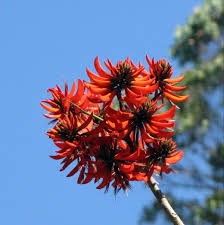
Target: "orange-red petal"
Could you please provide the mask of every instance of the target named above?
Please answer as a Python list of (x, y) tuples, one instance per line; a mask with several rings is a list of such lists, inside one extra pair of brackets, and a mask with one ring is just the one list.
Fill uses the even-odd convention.
[(189, 97), (189, 95), (183, 96), (178, 95), (165, 91), (162, 93), (169, 99), (176, 102), (182, 102), (188, 99)]

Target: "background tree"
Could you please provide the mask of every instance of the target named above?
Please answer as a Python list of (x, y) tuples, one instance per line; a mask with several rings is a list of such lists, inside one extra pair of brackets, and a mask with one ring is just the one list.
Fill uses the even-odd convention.
[[(173, 179), (169, 177), (164, 183), (169, 191), (168, 195), (173, 206), (186, 223), (198, 225), (203, 224), (222, 225), (224, 220), (224, 190), (223, 186), (224, 180), (224, 146), (223, 125), (224, 117), (223, 113), (224, 101), (223, 95), (224, 77), (224, 0), (207, 0), (199, 7), (195, 9), (193, 15), (189, 17), (186, 25), (177, 27), (175, 35), (175, 41), (171, 49), (172, 56), (184, 67), (185, 83), (188, 87), (186, 91), (191, 97), (186, 104), (179, 104), (180, 108), (177, 120), (181, 123), (177, 125), (177, 142), (179, 147), (185, 150), (185, 156), (184, 165), (176, 168), (182, 178)], [(154, 204), (149, 206), (144, 207), (140, 223), (155, 222), (161, 209), (158, 203), (154, 202)], [(182, 188), (183, 198), (177, 199), (174, 193), (177, 187)], [(165, 188), (161, 185), (161, 189)]]

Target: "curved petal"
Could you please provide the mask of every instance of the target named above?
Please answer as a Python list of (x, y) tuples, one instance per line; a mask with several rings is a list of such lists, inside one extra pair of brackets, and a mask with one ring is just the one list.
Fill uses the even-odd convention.
[(170, 121), (162, 122), (161, 121), (159, 122), (160, 121), (151, 120), (151, 123), (152, 125), (160, 127), (160, 128), (173, 127), (175, 126), (175, 122), (168, 122)]
[[(146, 57), (146, 59), (150, 67), (152, 64), (152, 63), (149, 58), (147, 54)], [(154, 57), (153, 60), (154, 62)]]
[(149, 76), (148, 79), (144, 79), (147, 78), (148, 77), (144, 77), (145, 78), (143, 78), (140, 80), (141, 79), (137, 80), (137, 79), (132, 81), (133, 83), (133, 85), (138, 86), (144, 86), (152, 84), (152, 82), (156, 79), (150, 79)]
[(119, 166), (120, 171), (124, 173), (129, 173), (133, 171), (134, 169), (134, 164), (132, 163), (131, 165), (127, 165), (119, 163), (118, 168)]
[(41, 106), (46, 110), (52, 113), (57, 113), (61, 110), (58, 108), (54, 108), (44, 105), (46, 104), (40, 103)]
[(156, 90), (157, 88), (158, 90), (158, 85), (159, 85), (157, 82), (156, 84), (148, 86), (143, 87), (132, 85), (131, 90), (132, 88), (132, 91), (138, 94), (144, 95), (146, 94), (150, 94)]
[(82, 166), (78, 163), (74, 169), (66, 176), (69, 177), (70, 177), (74, 175), (74, 174), (78, 172), (78, 171), (81, 167)]
[(63, 158), (71, 154), (73, 150), (73, 149), (70, 148), (68, 149), (63, 153), (59, 154), (55, 156), (49, 156), (52, 158), (56, 160), (62, 159)]
[(85, 167), (83, 166), (81, 170), (78, 178), (77, 183), (80, 184), (84, 178)]
[(102, 102), (108, 102), (112, 101), (114, 97), (116, 94), (116, 92), (114, 91), (111, 92), (105, 95), (101, 96), (99, 96), (99, 98), (101, 101)]
[(149, 136), (149, 135), (142, 127), (141, 132), (141, 136), (144, 141), (148, 143), (153, 143), (155, 139), (155, 138)]
[(132, 74), (133, 79), (134, 78), (140, 75), (144, 69), (144, 67), (142, 67), (140, 68)]
[(53, 115), (48, 114), (44, 114), (45, 117), (51, 119), (57, 119), (61, 118), (62, 115), (61, 114)]
[(174, 131), (160, 131), (158, 136), (162, 137), (167, 138), (173, 135), (174, 133)]
[(164, 91), (163, 94), (169, 99), (176, 102), (182, 102), (188, 99), (189, 97), (189, 95), (184, 96), (180, 96), (172, 93), (170, 93), (166, 91)]
[(159, 133), (159, 131), (158, 131), (154, 129), (153, 129), (151, 125), (147, 123), (144, 124), (147, 131), (149, 133), (153, 135), (158, 135)]
[(100, 66), (98, 55), (95, 59), (94, 63), (95, 67), (96, 70), (99, 75), (103, 77), (108, 78), (112, 77), (112, 75), (104, 70), (101, 65)]
[(88, 119), (84, 122), (82, 124), (77, 130), (79, 131), (83, 129), (88, 126), (88, 125), (91, 121), (93, 117), (93, 114), (91, 114)]
[(79, 79), (78, 80), (78, 89), (76, 93), (71, 99), (71, 101), (75, 103), (79, 101), (83, 95), (85, 90), (85, 88), (82, 81)]
[(174, 83), (178, 83), (182, 81), (184, 77), (184, 73), (183, 75), (177, 78), (171, 79), (166, 79), (163, 81), (167, 81), (169, 83), (173, 84)]
[(175, 86), (167, 84), (166, 83), (165, 89), (167, 89), (171, 91), (181, 91), (186, 89), (187, 87), (188, 86), (180, 87)]
[(67, 160), (64, 164), (60, 170), (60, 171), (64, 171), (74, 160)]
[(181, 160), (182, 156), (183, 158), (184, 152), (182, 150), (177, 152), (179, 153), (178, 154), (170, 156), (169, 157), (165, 159), (166, 163), (170, 164), (174, 164)]
[(90, 182), (91, 182), (94, 177), (92, 175), (88, 175), (87, 173), (86, 177), (82, 182), (82, 184), (86, 184)]
[(74, 80), (72, 88), (68, 96), (70, 99), (72, 97), (74, 93), (76, 88), (76, 84), (75, 80)]
[(94, 94), (107, 95), (110, 91), (110, 89), (106, 88), (107, 87), (103, 88), (100, 88), (94, 85), (89, 85), (89, 86), (90, 92), (91, 90)]
[(117, 72), (117, 71), (116, 67), (112, 65), (111, 60), (110, 62), (109, 57), (107, 60), (109, 65), (111, 69), (111, 73), (112, 71), (115, 76)]
[(68, 85), (66, 81), (65, 84), (65, 94), (63, 95), (68, 96)]
[(110, 179), (108, 178), (103, 178), (103, 180), (100, 185), (95, 188), (100, 189), (101, 189), (105, 187), (106, 185), (110, 183)]
[(95, 74), (92, 72), (87, 68), (86, 70), (87, 74), (92, 82), (95, 82), (97, 83), (100, 82), (98, 83), (103, 82), (110, 82), (110, 80), (106, 78), (100, 77)]
[(167, 111), (160, 114), (152, 115), (152, 119), (157, 120), (168, 120), (173, 118), (175, 114), (176, 107), (175, 104), (172, 108)]
[(135, 152), (127, 156), (122, 156), (122, 155), (117, 157), (118, 160), (125, 160), (130, 161), (138, 159), (140, 151), (139, 153), (139, 151), (135, 151)]
[(42, 102), (46, 103), (53, 107), (53, 108), (57, 108), (58, 106), (58, 104), (49, 100), (43, 100)]
[(126, 90), (125, 88), (126, 94), (128, 98), (136, 98), (142, 95), (137, 94), (130, 89), (131, 88), (126, 88)]

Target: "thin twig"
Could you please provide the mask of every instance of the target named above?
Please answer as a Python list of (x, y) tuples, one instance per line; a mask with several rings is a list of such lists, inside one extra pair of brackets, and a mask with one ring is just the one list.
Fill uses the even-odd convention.
[[(88, 112), (84, 110), (80, 107), (71, 101), (65, 98), (65, 100), (69, 102), (71, 104), (77, 108), (82, 112), (87, 115), (91, 116), (91, 113)], [(94, 114), (92, 116), (97, 119), (103, 122), (104, 120), (104, 119)]]
[(178, 215), (174, 210), (168, 201), (166, 197), (159, 188), (156, 181), (153, 177), (151, 177), (149, 183), (148, 181), (148, 185), (155, 196), (163, 209), (167, 215), (174, 225), (184, 225), (184, 224)]

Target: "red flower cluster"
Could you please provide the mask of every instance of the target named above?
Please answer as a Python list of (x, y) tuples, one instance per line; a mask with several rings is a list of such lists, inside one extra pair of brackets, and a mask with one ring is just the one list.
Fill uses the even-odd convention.
[[(174, 102), (181, 102), (186, 100), (190, 96), (182, 96), (172, 93), (183, 90), (187, 87), (174, 86), (183, 79), (184, 75), (178, 78), (171, 79), (172, 71), (171, 65), (164, 59), (157, 62), (152, 61), (146, 56), (147, 61), (149, 65), (149, 71), (145, 70), (141, 63), (137, 66), (128, 58), (124, 61), (119, 61), (116, 66), (112, 65), (111, 61), (104, 62), (108, 72), (102, 68), (97, 57), (94, 62), (97, 74), (92, 73), (89, 69), (86, 70), (91, 82), (78, 80), (78, 87), (77, 92), (75, 81), (69, 93), (67, 84), (66, 83), (64, 93), (59, 86), (47, 90), (52, 94), (52, 98), (41, 103), (42, 107), (47, 110), (50, 114), (43, 114), (48, 118), (53, 119), (55, 126), (46, 133), (54, 142), (59, 149), (52, 158), (58, 160), (62, 159), (62, 172), (75, 161), (76, 163), (67, 176), (69, 177), (80, 171), (78, 178), (78, 183), (85, 184), (93, 180), (96, 182), (100, 181), (98, 189), (105, 188), (106, 192), (111, 184), (114, 188), (116, 194), (121, 188), (125, 191), (130, 185), (130, 181), (143, 181), (147, 182), (154, 172), (160, 175), (174, 171), (169, 167), (181, 159), (183, 155), (183, 151), (177, 149), (174, 141), (170, 138), (174, 132), (172, 128), (176, 125), (173, 119), (175, 114), (176, 106)], [(170, 109), (162, 112), (158, 112), (164, 105), (164, 99), (171, 103)]]

